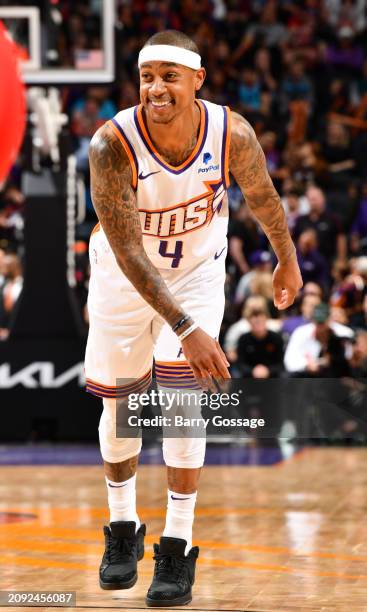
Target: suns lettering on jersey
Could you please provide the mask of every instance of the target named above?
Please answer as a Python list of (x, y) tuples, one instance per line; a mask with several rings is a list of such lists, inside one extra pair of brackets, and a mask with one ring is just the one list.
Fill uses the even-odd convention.
[(225, 194), (225, 190), (222, 179), (214, 182), (206, 181), (203, 182), (207, 190), (203, 193), (192, 199), (186, 202), (177, 204), (163, 209), (151, 210), (139, 209), (142, 229), (142, 234), (151, 236), (162, 237), (178, 236), (198, 229), (210, 223), (215, 213), (220, 210), (221, 203)]

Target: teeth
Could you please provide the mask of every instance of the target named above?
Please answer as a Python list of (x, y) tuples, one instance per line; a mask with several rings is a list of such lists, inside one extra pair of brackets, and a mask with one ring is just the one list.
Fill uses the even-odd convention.
[(155, 101), (151, 101), (151, 102), (153, 106), (157, 106), (162, 107), (167, 105), (171, 102), (170, 101), (160, 102)]

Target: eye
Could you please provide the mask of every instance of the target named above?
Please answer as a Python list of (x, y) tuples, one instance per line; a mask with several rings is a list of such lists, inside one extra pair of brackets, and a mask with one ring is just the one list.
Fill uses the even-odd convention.
[(169, 79), (173, 79), (177, 77), (177, 73), (173, 72), (170, 72), (166, 74), (166, 78)]

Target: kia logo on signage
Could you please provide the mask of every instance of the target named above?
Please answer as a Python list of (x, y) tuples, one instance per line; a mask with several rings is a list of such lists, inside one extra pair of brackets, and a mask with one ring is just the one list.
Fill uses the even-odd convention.
[(60, 388), (69, 384), (71, 381), (76, 380), (78, 385), (81, 387), (85, 385), (84, 365), (82, 362), (77, 363), (60, 374), (55, 373), (55, 366), (52, 362), (45, 361), (41, 362), (34, 362), (21, 369), (16, 372), (11, 372), (11, 363), (3, 363), (0, 367), (0, 388), (7, 389), (20, 385), (28, 389), (53, 388)]

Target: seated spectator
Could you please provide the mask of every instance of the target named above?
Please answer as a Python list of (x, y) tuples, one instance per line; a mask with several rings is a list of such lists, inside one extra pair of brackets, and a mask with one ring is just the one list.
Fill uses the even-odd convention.
[(259, 77), (254, 69), (247, 66), (243, 71), (238, 90), (238, 97), (242, 112), (248, 116), (254, 111), (259, 111), (261, 104), (261, 89)]
[[(247, 298), (242, 309), (241, 318), (230, 326), (224, 338), (224, 347), (228, 360), (232, 363), (236, 360), (238, 343), (239, 338), (250, 330), (250, 325), (248, 320), (250, 313), (254, 310), (258, 310), (267, 312), (267, 300), (262, 296), (253, 295)], [(279, 331), (280, 324), (279, 320), (267, 318), (266, 324), (268, 329), (274, 331)]]
[(330, 313), (328, 305), (320, 302), (314, 309), (312, 316), (312, 322), (297, 328), (291, 336), (285, 352), (284, 361), (285, 367), (288, 372), (295, 376), (326, 377), (334, 377), (347, 376), (349, 372), (349, 366), (346, 354), (344, 341), (346, 328), (348, 335), (351, 330), (340, 324), (329, 320)]
[(306, 194), (310, 204), (310, 210), (309, 214), (300, 216), (297, 220), (294, 229), (294, 237), (296, 241), (301, 233), (307, 229), (314, 229), (317, 234), (319, 248), (321, 253), (330, 263), (336, 257), (342, 260), (346, 260), (346, 237), (342, 227), (338, 219), (326, 209), (326, 200), (323, 191), (314, 184), (307, 189)]
[(247, 316), (250, 326), (250, 330), (241, 336), (238, 341), (236, 367), (237, 372), (241, 376), (253, 378), (267, 378), (279, 376), (283, 369), (283, 342), (280, 334), (269, 330), (267, 324), (268, 316), (268, 312), (266, 308), (258, 308), (248, 307)]
[(341, 267), (334, 265), (333, 270), (333, 274), (335, 281), (331, 293), (330, 302), (332, 306), (342, 308), (351, 322), (353, 318), (363, 310), (362, 304), (366, 290), (367, 276), (367, 257), (363, 256), (350, 261), (350, 263)]
[(259, 141), (263, 149), (265, 155), (267, 167), (269, 174), (274, 182), (284, 178), (284, 169), (280, 167), (281, 161), (280, 151), (277, 147), (277, 137), (276, 132), (268, 131), (259, 136)]
[(281, 87), (281, 91), (286, 109), (288, 109), (291, 102), (298, 101), (306, 102), (310, 107), (312, 103), (313, 93), (312, 83), (307, 76), (306, 77), (304, 64), (299, 58), (289, 66), (288, 72), (283, 80)]
[(249, 263), (251, 267), (250, 271), (242, 276), (237, 285), (235, 296), (235, 302), (240, 303), (250, 295), (250, 293), (256, 293), (253, 288), (252, 283), (259, 273), (267, 272), (271, 272), (273, 268), (271, 254), (267, 251), (256, 250), (249, 256)]
[(356, 255), (367, 255), (367, 182), (364, 182), (362, 189), (362, 199), (361, 199), (358, 212), (351, 229), (351, 234), (350, 241), (352, 253)]
[(321, 154), (326, 162), (328, 190), (336, 190), (341, 189), (346, 193), (350, 182), (354, 176), (354, 171), (356, 164), (353, 151), (350, 140), (350, 135), (345, 126), (339, 123), (329, 121), (327, 125), (326, 136), (325, 140), (321, 146)]
[(0, 292), (2, 287), (5, 282), (6, 266), (5, 262), (6, 254), (4, 250), (0, 248)]
[(16, 249), (16, 246), (23, 241), (24, 219), (24, 197), (21, 191), (14, 185), (10, 184), (7, 187), (1, 195), (0, 210), (0, 239), (7, 248)]
[(243, 204), (230, 220), (228, 233), (229, 239), (229, 249), (230, 261), (235, 265), (235, 276), (236, 280), (241, 276), (249, 271), (250, 267), (248, 261), (249, 257), (255, 250), (259, 249), (261, 240), (259, 229), (247, 206)]
[(330, 284), (329, 270), (327, 262), (323, 255), (319, 251), (316, 231), (310, 228), (305, 230), (300, 234), (296, 244), (297, 253), (297, 257), (302, 277), (304, 282), (313, 282), (318, 284), (325, 290), (327, 290)]
[(269, 271), (256, 272), (258, 273), (252, 278), (250, 285), (250, 289), (251, 295), (259, 295), (265, 298), (267, 303), (267, 307), (271, 317), (275, 319), (279, 318), (279, 313), (278, 309), (274, 306), (273, 287), (272, 279), (273, 273)]
[(359, 74), (362, 68), (364, 59), (364, 54), (362, 49), (355, 41), (353, 28), (349, 25), (344, 25), (337, 31), (338, 37), (337, 42), (329, 45), (326, 50), (325, 57), (325, 63), (338, 70), (338, 73), (345, 77), (349, 77), (354, 74)]
[(356, 377), (367, 377), (367, 330), (361, 330), (357, 332), (356, 337), (355, 343), (353, 349), (353, 354), (351, 360), (352, 374)]
[(72, 110), (71, 125), (73, 134), (78, 138), (78, 147), (76, 152), (77, 166), (80, 171), (87, 171), (88, 167), (88, 154), (90, 141), (93, 135), (100, 126), (107, 120), (111, 118), (116, 114), (117, 110), (115, 106), (111, 101), (107, 99), (108, 91), (104, 88), (90, 88), (85, 97), (76, 102)]
[(317, 284), (318, 283), (311, 282), (307, 282), (303, 284), (302, 294), (303, 296), (310, 295), (319, 297), (322, 302), (323, 296), (323, 292), (322, 287)]
[(315, 306), (321, 302), (321, 297), (313, 294), (306, 294), (304, 293), (301, 298), (300, 309), (300, 314), (288, 317), (283, 320), (281, 331), (283, 335), (288, 339), (291, 335), (297, 328), (310, 322)]
[(277, 83), (272, 72), (271, 59), (270, 51), (266, 48), (262, 47), (257, 50), (255, 54), (255, 58), (254, 62), (256, 71), (259, 76), (262, 88), (272, 92), (277, 89)]
[(239, 45), (232, 55), (232, 63), (237, 62), (254, 47), (256, 43), (260, 44), (268, 49), (271, 48), (276, 49), (284, 44), (288, 37), (287, 29), (278, 19), (278, 10), (277, 3), (271, 1), (264, 4), (258, 21), (251, 24), (247, 29)]
[(303, 215), (308, 214), (310, 208), (307, 198), (301, 197), (298, 190), (292, 187), (282, 199), (282, 203), (284, 208), (287, 219), (287, 224), (292, 235), (297, 220), (299, 216)]
[(6, 339), (8, 333), (12, 310), (21, 292), (23, 284), (22, 268), (19, 258), (14, 254), (6, 254), (4, 260), (4, 274), (5, 280), (0, 288), (0, 339)]

